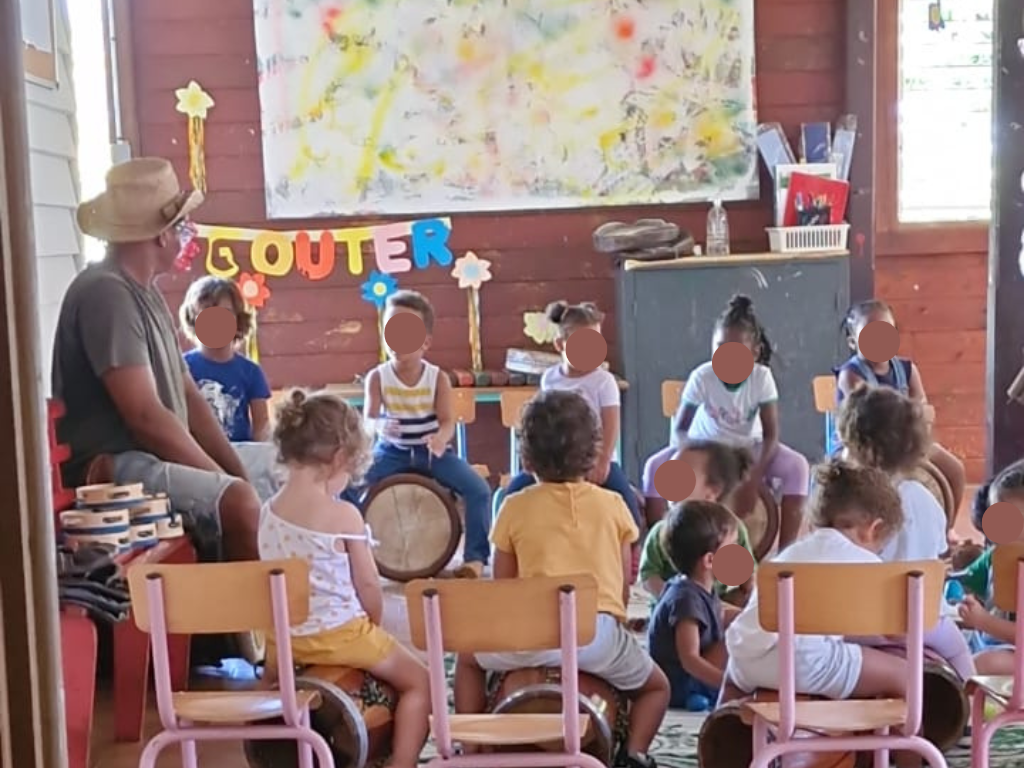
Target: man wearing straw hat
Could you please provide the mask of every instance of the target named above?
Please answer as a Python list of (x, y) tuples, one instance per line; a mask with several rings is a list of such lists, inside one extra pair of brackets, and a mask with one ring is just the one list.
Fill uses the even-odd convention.
[(105, 192), (79, 206), (76, 217), (82, 232), (108, 243), (107, 257), (77, 275), (63, 301), (55, 339), (53, 366), (53, 393), (65, 403), (66, 414), (59, 424), (60, 439), (71, 447), (72, 457), (65, 468), (67, 483), (76, 485), (105, 479), (120, 483), (143, 483), (148, 493), (167, 493), (173, 508), (183, 513), (199, 548), (231, 560), (258, 559), (257, 532), (260, 500), (248, 480), (244, 462), (229, 443), (207, 402), (199, 393), (183, 361), (172, 316), (155, 282), (158, 276), (171, 270), (194, 230), (188, 217), (204, 200), (199, 191), (182, 191), (170, 162), (156, 158), (139, 158), (115, 166), (108, 172)]

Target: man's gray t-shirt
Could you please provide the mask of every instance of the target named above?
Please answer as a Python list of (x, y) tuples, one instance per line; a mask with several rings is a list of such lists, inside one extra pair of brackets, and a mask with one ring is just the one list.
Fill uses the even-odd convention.
[(80, 484), (88, 463), (99, 454), (115, 454), (141, 448), (117, 410), (102, 381), (102, 376), (111, 369), (144, 366), (151, 369), (160, 401), (186, 425), (188, 420), (184, 378), (187, 374), (177, 339), (174, 321), (165, 300), (155, 285), (144, 287), (122, 272), (110, 259), (85, 269), (72, 283), (63, 300), (54, 344), (52, 385), (54, 397), (62, 399), (67, 412), (58, 424), (58, 438), (71, 447), (72, 458), (65, 467), (66, 482)]

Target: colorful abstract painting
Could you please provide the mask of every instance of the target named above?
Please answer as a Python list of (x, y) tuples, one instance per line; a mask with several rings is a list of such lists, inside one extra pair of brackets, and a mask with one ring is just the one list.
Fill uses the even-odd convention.
[(254, 0), (268, 217), (283, 218), (354, 214), (452, 212), (471, 210), (522, 210), (752, 198), (758, 194), (754, 84), (754, 0)]

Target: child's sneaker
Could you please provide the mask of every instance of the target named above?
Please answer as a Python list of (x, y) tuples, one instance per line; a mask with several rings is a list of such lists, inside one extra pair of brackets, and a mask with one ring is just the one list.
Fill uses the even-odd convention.
[(625, 754), (624, 751), (616, 761), (615, 768), (657, 768), (657, 764), (653, 758), (649, 755), (641, 753)]

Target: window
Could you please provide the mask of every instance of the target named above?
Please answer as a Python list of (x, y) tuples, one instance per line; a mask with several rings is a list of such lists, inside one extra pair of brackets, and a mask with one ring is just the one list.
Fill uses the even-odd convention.
[[(880, 4), (879, 55), (879, 199), (880, 226), (890, 231), (921, 224), (967, 225), (988, 222), (990, 212), (993, 159), (991, 116), (993, 37), (993, 0), (889, 0)], [(932, 16), (937, 5), (942, 19), (937, 29)], [(896, 103), (895, 111), (885, 106)]]
[(991, 119), (993, 35), (993, 0), (947, 0), (940, 5), (942, 27), (932, 30), (929, 14), (935, 3), (928, 0), (901, 0), (899, 38), (900, 95), (898, 105), (899, 162), (898, 215), (899, 222), (922, 222), (988, 220), (990, 212), (992, 165)]

